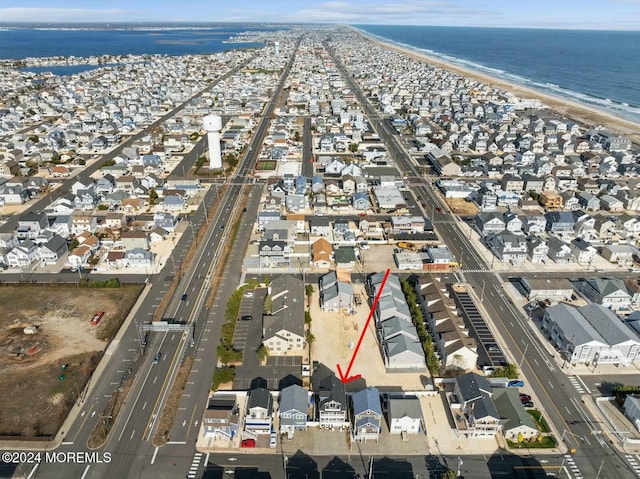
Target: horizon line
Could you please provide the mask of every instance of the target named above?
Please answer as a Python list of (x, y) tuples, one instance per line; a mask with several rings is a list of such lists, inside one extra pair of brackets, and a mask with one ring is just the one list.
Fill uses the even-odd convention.
[(204, 26), (209, 25), (266, 25), (279, 26), (345, 26), (349, 27), (366, 26), (411, 27), (450, 28), (489, 29), (543, 30), (567, 31), (624, 32), (640, 32), (640, 28), (605, 28), (583, 28), (576, 26), (555, 27), (547, 26), (524, 26), (502, 25), (481, 26), (459, 25), (408, 24), (392, 23), (394, 24), (378, 23), (304, 22), (276, 22), (254, 21), (185, 21), (166, 20), (146, 21), (131, 20), (131, 21), (119, 20), (115, 21), (67, 21), (63, 22), (37, 21), (0, 21), (0, 26), (89, 26), (115, 26), (119, 25), (138, 26), (153, 25), (157, 26), (168, 25), (179, 25), (183, 26), (192, 25)]

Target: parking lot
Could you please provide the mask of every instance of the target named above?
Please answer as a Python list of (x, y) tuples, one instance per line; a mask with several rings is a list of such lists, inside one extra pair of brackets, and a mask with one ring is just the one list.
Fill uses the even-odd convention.
[(243, 364), (236, 367), (236, 374), (233, 385), (233, 389), (246, 390), (256, 386), (262, 386), (274, 391), (293, 383), (302, 384), (301, 375), (302, 356), (268, 356), (265, 366), (260, 364), (256, 353), (262, 342), (262, 335), (264, 303), (267, 292), (266, 287), (253, 290), (246, 290), (244, 294), (239, 308), (235, 331), (233, 344), (235, 348), (243, 352)]
[(507, 364), (506, 358), (493, 334), (489, 329), (484, 319), (467, 291), (453, 285), (452, 289), (456, 303), (462, 311), (467, 323), (470, 327), (470, 334), (478, 341), (479, 351), (478, 365), (482, 366), (502, 367)]

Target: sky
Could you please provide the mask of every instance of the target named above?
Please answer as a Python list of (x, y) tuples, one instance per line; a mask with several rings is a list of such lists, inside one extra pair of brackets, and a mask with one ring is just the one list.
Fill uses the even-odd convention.
[(59, 22), (70, 23), (93, 22), (261, 22), (420, 25), (548, 28), (624, 30), (640, 30), (640, 0), (413, 0), (405, 1), (383, 0), (322, 1), (312, 0), (246, 0), (222, 2), (218, 0), (200, 1), (190, 0), (24, 0), (1, 0), (0, 5), (0, 22)]

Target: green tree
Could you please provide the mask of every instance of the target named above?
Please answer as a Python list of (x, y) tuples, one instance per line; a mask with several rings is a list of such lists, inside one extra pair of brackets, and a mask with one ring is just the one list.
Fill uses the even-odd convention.
[(301, 138), (300, 132), (299, 131), (295, 131), (294, 136), (294, 140), (297, 142), (299, 142)]
[(269, 355), (269, 351), (267, 347), (263, 344), (261, 344), (256, 351), (256, 353), (258, 360), (262, 363), (266, 360)]
[(456, 477), (456, 472), (452, 470), (447, 470), (446, 472), (442, 473), (441, 478), (442, 479), (455, 479)]
[(310, 308), (311, 297), (314, 291), (314, 288), (312, 284), (306, 284), (305, 287), (305, 293), (307, 297), (307, 308)]
[(233, 381), (235, 374), (235, 367), (226, 367), (216, 368), (213, 375), (212, 385), (211, 390), (213, 391), (217, 390), (220, 385), (229, 382)]
[(305, 324), (309, 325), (311, 324), (312, 318), (309, 311), (305, 311)]
[(518, 375), (518, 370), (516, 365), (512, 363), (508, 363), (505, 367), (499, 367), (495, 369), (491, 376), (494, 377), (499, 377), (513, 379), (517, 379), (519, 374)]
[(354, 143), (350, 143), (349, 147), (349, 151), (352, 153), (356, 153), (358, 150), (358, 144)]
[(265, 311), (269, 314), (271, 313), (272, 305), (272, 299), (270, 295), (267, 295), (265, 298), (264, 307)]
[(150, 204), (153, 205), (155, 204), (158, 198), (158, 194), (154, 187), (149, 190), (149, 196)]
[(312, 334), (310, 330), (307, 330), (305, 334), (305, 338), (307, 343), (309, 347), (309, 352), (311, 349), (312, 345), (315, 341), (316, 339), (314, 335)]

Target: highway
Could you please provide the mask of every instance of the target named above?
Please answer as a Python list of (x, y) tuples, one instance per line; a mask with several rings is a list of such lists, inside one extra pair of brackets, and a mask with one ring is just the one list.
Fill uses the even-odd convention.
[[(242, 221), (231, 252), (231, 258), (225, 271), (218, 271), (222, 245), (231, 240), (229, 226), (240, 212), (240, 192), (247, 185), (271, 117), (294, 59), (294, 53), (283, 71), (276, 91), (232, 180), (221, 199), (218, 210), (208, 220), (208, 228), (197, 257), (187, 269), (180, 267), (182, 279), (166, 315), (184, 323), (195, 322), (195, 344), (191, 344), (187, 336), (177, 332), (151, 333), (143, 355), (136, 323), (150, 320), (174, 274), (171, 260), (160, 274), (151, 277), (146, 298), (120, 342), (110, 348), (108, 365), (83, 403), (80, 414), (66, 436), (60, 451), (84, 451), (89, 434), (97, 422), (110, 420), (102, 415), (108, 399), (123, 378), (136, 376), (124, 409), (112, 425), (108, 443), (100, 451), (111, 452), (112, 460), (107, 464), (41, 464), (33, 467), (31, 477), (56, 478), (110, 478), (115, 477), (166, 478), (185, 477), (194, 463), (200, 473), (204, 473), (206, 456), (195, 454), (194, 443), (198, 428), (195, 421), (200, 419), (216, 360), (216, 348), (226, 300), (238, 285), (240, 262), (252, 222)], [(495, 329), (500, 332), (506, 349), (521, 366), (528, 389), (535, 392), (548, 420), (555, 424), (568, 446), (578, 448), (574, 458), (582, 477), (595, 477), (602, 464), (616, 477), (635, 477), (624, 457), (592, 431), (601, 429), (586, 412), (578, 394), (533, 337), (526, 322), (502, 291), (502, 278), (491, 271), (459, 228), (456, 219), (444, 209), (444, 205), (398, 142), (387, 123), (378, 119), (377, 114), (340, 63), (335, 63), (367, 112), (373, 125), (415, 192), (432, 208), (434, 225), (438, 234), (462, 261), (465, 270), (477, 270), (481, 272), (460, 274), (459, 279), (468, 282), (478, 294), (484, 288), (484, 307)], [(185, 354), (194, 354), (196, 375), (181, 402), (169, 443), (161, 448), (155, 448), (150, 441), (157, 425), (157, 419), (178, 366)], [(488, 458), (477, 456), (464, 457), (461, 469), (468, 472), (467, 477), (542, 477), (534, 458), (523, 458), (502, 453)], [(235, 477), (258, 477), (257, 471), (268, 470), (273, 478), (283, 474), (282, 456), (244, 456), (236, 461), (228, 461), (229, 455), (211, 458), (205, 477), (221, 477), (222, 471), (238, 469)], [(307, 477), (318, 477), (328, 464), (365, 476), (368, 458), (340, 457), (339, 462), (331, 463), (334, 458), (305, 458), (288, 461), (287, 472), (293, 477), (304, 477), (307, 464), (319, 466)], [(442, 462), (455, 469), (458, 457), (437, 457), (390, 460), (388, 468), (393, 471), (396, 463), (410, 463), (412, 473), (422, 477)], [(209, 288), (207, 276), (221, 275), (222, 283), (210, 312), (203, 307)], [(179, 266), (192, 238), (189, 228), (174, 250), (174, 259)], [(257, 210), (262, 183), (251, 187), (247, 217)], [(196, 230), (207, 220), (202, 205), (191, 219)], [(550, 462), (541, 468), (556, 467), (566, 459), (562, 454), (544, 458)], [(216, 200), (217, 188), (212, 188), (204, 198), (207, 209)], [(159, 351), (163, 354), (159, 363), (153, 365), (153, 355)], [(42, 198), (31, 207), (35, 212), (42, 208)], [(179, 300), (186, 291), (187, 301)], [(438, 205), (444, 212), (434, 212)]]
[[(277, 87), (253, 136), (252, 141), (220, 201), (219, 207), (209, 220), (207, 230), (196, 257), (188, 268), (182, 268), (182, 278), (165, 316), (173, 318), (178, 322), (195, 324), (195, 340), (192, 345), (189, 335), (178, 332), (150, 333), (145, 355), (141, 355), (136, 326), (133, 322), (116, 348), (104, 374), (100, 377), (84, 409), (67, 435), (60, 450), (86, 450), (86, 441), (97, 421), (109, 421), (109, 417), (101, 417), (109, 396), (120, 381), (122, 362), (132, 364), (131, 373), (125, 368), (125, 375), (135, 374), (135, 380), (123, 409), (113, 424), (107, 444), (100, 450), (110, 452), (112, 460), (105, 464), (66, 464), (62, 465), (42, 464), (33, 472), (41, 477), (53, 478), (176, 477), (175, 470), (161, 468), (165, 454), (174, 458), (172, 464), (181, 469), (178, 478), (186, 475), (194, 454), (194, 443), (198, 430), (197, 426), (175, 430), (178, 441), (172, 436), (170, 443), (162, 448), (155, 448), (151, 442), (159, 416), (178, 368), (187, 352), (195, 355), (194, 369), (198, 375), (198, 386), (192, 395), (183, 396), (176, 421), (180, 421), (184, 411), (189, 411), (189, 425), (194, 424), (204, 410), (216, 360), (216, 347), (227, 299), (238, 285), (240, 260), (251, 231), (252, 223), (243, 222), (233, 242), (232, 261), (233, 268), (224, 276), (212, 311), (205, 311), (205, 300), (209, 292), (209, 278), (222, 274), (218, 269), (224, 245), (230, 243), (234, 218), (241, 214), (241, 193), (250, 180), (248, 174), (252, 171), (282, 90), (295, 56), (292, 55), (282, 73)], [(149, 320), (175, 274), (169, 261), (162, 272), (152, 278), (151, 290), (137, 314), (141, 321)], [(207, 219), (202, 205), (191, 219), (196, 232)], [(253, 186), (249, 206), (257, 212), (261, 185)], [(184, 242), (178, 244), (176, 253), (183, 255), (193, 238), (185, 233)], [(213, 187), (207, 194), (205, 202), (208, 209), (215, 200), (217, 188)], [(153, 357), (158, 352), (162, 353), (158, 364), (153, 364)], [(184, 302), (179, 299), (185, 292), (188, 296)]]
[(576, 389), (571, 386), (565, 374), (557, 368), (544, 348), (540, 346), (530, 330), (527, 321), (506, 296), (502, 290), (502, 278), (493, 272), (475, 250), (474, 246), (458, 226), (456, 217), (447, 211), (447, 206), (432, 189), (426, 178), (421, 175), (410, 156), (399, 143), (389, 123), (379, 119), (378, 114), (325, 41), (326, 47), (345, 81), (356, 95), (371, 121), (372, 125), (387, 147), (390, 154), (418, 197), (422, 197), (430, 210), (435, 230), (456, 256), (463, 271), (478, 271), (474, 273), (458, 273), (459, 280), (468, 283), (479, 297), (484, 289), (483, 306), (488, 316), (488, 323), (502, 340), (513, 361), (519, 365), (527, 384), (527, 391), (534, 391), (548, 421), (555, 425), (559, 439), (563, 439), (567, 447), (577, 449), (574, 458), (581, 477), (594, 477), (603, 464), (618, 477), (637, 477), (623, 455), (596, 432), (603, 429), (586, 410)]

